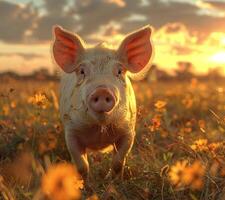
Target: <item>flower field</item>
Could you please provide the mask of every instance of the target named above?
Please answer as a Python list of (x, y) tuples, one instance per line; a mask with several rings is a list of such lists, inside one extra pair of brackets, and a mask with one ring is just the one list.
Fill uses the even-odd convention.
[(166, 81), (149, 83), (145, 82), (134, 82), (134, 86), (138, 108), (136, 131), (136, 138), (131, 152), (128, 157), (125, 169), (124, 180), (110, 180), (105, 178), (110, 167), (111, 161), (111, 153), (90, 153), (89, 158), (91, 174), (90, 181), (92, 193), (85, 190), (83, 181), (71, 163), (69, 155), (65, 145), (63, 129), (59, 118), (58, 103), (58, 81), (22, 81), (10, 79), (0, 83), (0, 199), (19, 200), (36, 200), (47, 199), (51, 200), (96, 199), (125, 199), (184, 200), (225, 200), (225, 81), (199, 81), (195, 79), (188, 81)]

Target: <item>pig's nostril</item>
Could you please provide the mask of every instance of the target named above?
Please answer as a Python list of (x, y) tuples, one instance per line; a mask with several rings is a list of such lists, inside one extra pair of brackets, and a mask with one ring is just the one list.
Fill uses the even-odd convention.
[(95, 97), (94, 100), (94, 102), (98, 102), (99, 98), (98, 100), (98, 97)]
[(105, 98), (107, 99), (105, 99), (107, 103), (108, 103), (112, 100), (108, 97)]

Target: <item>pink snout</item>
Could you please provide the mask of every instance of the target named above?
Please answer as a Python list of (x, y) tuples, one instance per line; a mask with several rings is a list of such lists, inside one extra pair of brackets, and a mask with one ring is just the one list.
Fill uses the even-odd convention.
[(114, 108), (116, 101), (116, 99), (114, 95), (108, 88), (104, 87), (98, 87), (90, 96), (89, 94), (88, 101), (89, 106), (94, 112), (101, 113), (105, 113), (109, 112)]

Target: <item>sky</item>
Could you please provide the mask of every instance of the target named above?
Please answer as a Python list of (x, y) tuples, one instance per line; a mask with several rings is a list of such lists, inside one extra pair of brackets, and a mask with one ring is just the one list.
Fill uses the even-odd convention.
[(212, 68), (220, 67), (225, 75), (225, 0), (56, 0), (0, 0), (0, 71), (14, 71), (21, 74), (25, 74), (30, 73), (41, 68), (46, 68), (53, 72), (57, 67), (53, 65), (51, 54), (52, 32), (52, 26), (56, 24), (60, 25), (64, 28), (76, 33), (80, 35), (87, 44), (94, 45), (104, 41), (116, 48), (120, 43), (126, 34), (148, 24), (152, 26), (153, 30), (152, 39), (155, 51), (153, 61), (153, 63), (170, 72), (176, 68), (178, 62), (191, 62), (195, 68), (195, 73), (206, 73)]

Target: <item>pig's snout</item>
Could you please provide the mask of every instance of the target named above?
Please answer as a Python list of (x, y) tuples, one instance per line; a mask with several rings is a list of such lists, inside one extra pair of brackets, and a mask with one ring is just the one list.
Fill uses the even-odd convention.
[(110, 112), (114, 108), (116, 103), (116, 99), (115, 96), (111, 90), (105, 87), (97, 87), (96, 90), (89, 95), (88, 100), (89, 107), (95, 112), (98, 113), (105, 113)]

